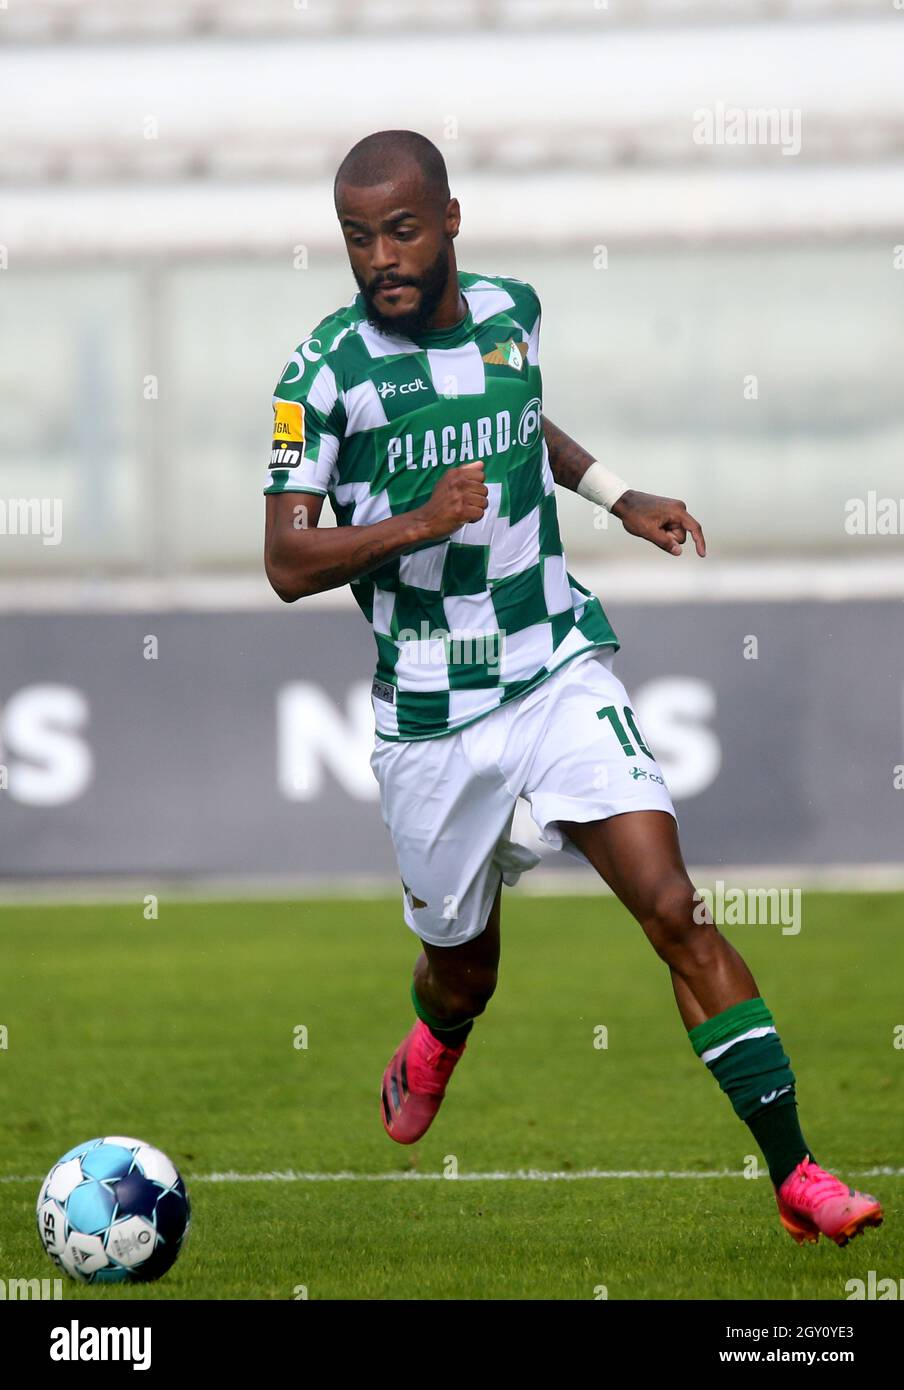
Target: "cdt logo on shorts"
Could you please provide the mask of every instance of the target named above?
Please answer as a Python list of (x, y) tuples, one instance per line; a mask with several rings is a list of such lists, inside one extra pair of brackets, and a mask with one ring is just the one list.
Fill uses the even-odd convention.
[(648, 780), (660, 785), (665, 785), (663, 778), (654, 772), (639, 768), (635, 765), (630, 770), (630, 775), (633, 780)]

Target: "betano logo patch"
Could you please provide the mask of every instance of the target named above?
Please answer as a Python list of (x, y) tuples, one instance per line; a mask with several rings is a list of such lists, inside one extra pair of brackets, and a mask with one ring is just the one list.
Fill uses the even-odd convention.
[(273, 406), (274, 412), (274, 423), (273, 436), (274, 446), (295, 443), (301, 444), (303, 453), (304, 437), (304, 406), (298, 402), (275, 401)]

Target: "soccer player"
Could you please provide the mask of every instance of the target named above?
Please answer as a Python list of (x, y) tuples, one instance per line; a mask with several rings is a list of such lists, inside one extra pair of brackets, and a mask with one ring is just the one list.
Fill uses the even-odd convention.
[[(371, 693), (377, 732), (371, 762), (399, 866), (404, 920), (422, 944), (411, 982), (415, 1022), (386, 1068), (382, 1090), (382, 1122), (391, 1139), (410, 1145), (430, 1127), (473, 1025), (495, 990), (499, 955), (501, 891), (539, 858), (509, 838), (517, 796), (525, 797), (544, 841), (593, 867), (635, 917), (670, 973), (679, 1015), (692, 1045), (765, 1155), (783, 1225), (799, 1244), (826, 1235), (840, 1245), (883, 1217), (879, 1201), (852, 1189), (819, 1166), (800, 1130), (793, 1073), (770, 1012), (743, 960), (703, 910), (683, 863), (670, 793), (611, 664), (619, 643), (597, 598), (568, 573), (557, 522), (556, 483), (607, 507), (630, 532), (677, 556), (689, 533), (701, 558), (706, 553), (702, 529), (680, 501), (631, 489), (543, 415), (539, 360), (540, 302), (532, 286), (515, 278), (458, 271), (454, 245), (461, 218), (439, 149), (417, 132), (390, 130), (362, 138), (341, 162), (334, 184), (335, 209), (359, 294), (322, 321), (292, 355), (275, 390), (273, 449), (267, 483), (265, 555), (269, 583), (286, 603), (348, 583), (374, 633), (378, 660)], [(336, 528), (317, 529), (326, 495), (336, 516)]]

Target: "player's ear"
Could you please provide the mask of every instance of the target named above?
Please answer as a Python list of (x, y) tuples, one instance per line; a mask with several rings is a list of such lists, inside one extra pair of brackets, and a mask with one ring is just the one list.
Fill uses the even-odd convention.
[(459, 201), (454, 197), (449, 200), (446, 211), (445, 220), (445, 229), (446, 233), (451, 239), (458, 235), (461, 217)]

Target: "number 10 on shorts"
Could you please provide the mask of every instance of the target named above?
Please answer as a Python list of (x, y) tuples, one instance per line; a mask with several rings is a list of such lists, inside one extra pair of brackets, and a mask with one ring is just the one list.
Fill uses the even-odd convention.
[[(616, 735), (624, 753), (628, 757), (637, 757), (636, 750), (614, 705), (609, 705), (597, 711), (597, 718), (601, 720), (608, 719)], [(624, 720), (640, 751), (651, 760), (655, 761), (654, 756), (642, 738), (633, 710), (627, 704), (623, 709)]]

